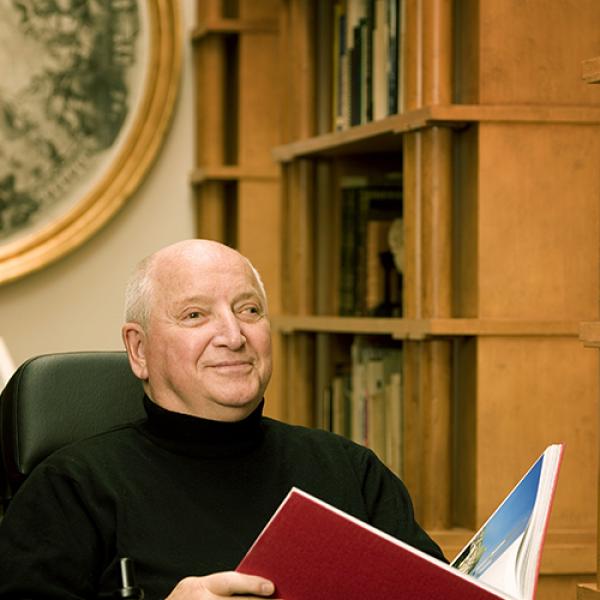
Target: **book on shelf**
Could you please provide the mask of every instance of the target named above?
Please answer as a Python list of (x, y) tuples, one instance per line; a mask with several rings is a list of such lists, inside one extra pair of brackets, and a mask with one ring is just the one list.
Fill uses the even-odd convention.
[(341, 190), (340, 242), (339, 314), (344, 316), (402, 316), (402, 276), (394, 260), (389, 238), (394, 222), (402, 221), (402, 185), (395, 180), (371, 182), (360, 179), (342, 181)]
[(385, 8), (386, 12), (386, 19), (388, 34), (387, 51), (387, 114), (391, 115), (399, 112), (400, 108), (399, 98), (401, 94), (401, 72), (400, 74), (401, 61), (400, 50), (402, 46), (400, 18), (402, 14), (402, 8), (403, 0), (387, 0)]
[(530, 600), (534, 598), (542, 550), (563, 451), (562, 443), (548, 447), (455, 560), (447, 564), (420, 551), (297, 488), (293, 488), (262, 531), (237, 568), (241, 572), (266, 577), (276, 584), (275, 596), (291, 600), (387, 600), (391, 598), (429, 600)]
[(400, 78), (402, 43), (402, 0), (336, 0), (332, 6), (332, 90), (333, 130), (342, 130), (398, 113), (400, 107), (401, 87)]
[(341, 130), (346, 129), (349, 125), (349, 121), (347, 115), (348, 111), (348, 107), (345, 102), (349, 96), (347, 90), (349, 69), (347, 65), (346, 20), (347, 17), (345, 0), (336, 0), (333, 6), (333, 15), (332, 26), (333, 30), (332, 79), (332, 100), (333, 130)]
[(402, 414), (403, 410), (402, 397), (402, 347), (367, 342), (362, 336), (356, 336), (350, 350), (351, 362), (347, 365), (339, 365), (329, 384), (325, 385), (317, 404), (317, 427), (345, 436), (360, 444), (371, 448), (388, 467), (400, 477), (402, 473)]
[(317, 428), (323, 429), (350, 438), (352, 434), (351, 425), (351, 400), (352, 386), (350, 380), (351, 375), (349, 369), (340, 369), (338, 373), (333, 377), (329, 385), (324, 386), (321, 396), (317, 404), (317, 417), (316, 424)]

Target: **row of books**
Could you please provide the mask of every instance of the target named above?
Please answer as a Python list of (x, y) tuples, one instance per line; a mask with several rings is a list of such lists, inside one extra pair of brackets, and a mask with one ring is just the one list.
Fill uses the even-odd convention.
[(402, 313), (403, 228), (402, 213), (402, 191), (401, 180), (392, 178), (387, 181), (370, 182), (361, 178), (343, 181), (341, 189), (339, 302), (338, 313), (343, 316), (363, 316), (400, 317)]
[(402, 0), (336, 0), (333, 6), (333, 45), (332, 68), (333, 129), (339, 131), (402, 111), (402, 88), (400, 82), (402, 35)]
[(317, 414), (319, 427), (349, 438), (372, 449), (391, 470), (401, 477), (402, 470), (402, 434), (403, 426), (402, 411), (402, 346), (385, 346), (368, 342), (368, 338), (356, 336), (351, 348), (351, 363), (340, 368), (321, 396)]

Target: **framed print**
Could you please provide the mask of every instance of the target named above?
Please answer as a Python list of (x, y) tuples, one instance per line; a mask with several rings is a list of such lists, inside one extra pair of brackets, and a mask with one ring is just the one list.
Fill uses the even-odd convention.
[(13, 280), (42, 267), (80, 245), (108, 221), (137, 188), (156, 156), (169, 123), (177, 92), (181, 67), (180, 17), (177, 0), (64, 0), (59, 2), (43, 0), (1, 0), (0, 5), (0, 133), (0, 283)]

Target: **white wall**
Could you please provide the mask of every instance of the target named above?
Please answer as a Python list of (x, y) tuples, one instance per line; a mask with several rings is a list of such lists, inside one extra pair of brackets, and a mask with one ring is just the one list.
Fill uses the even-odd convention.
[(195, 236), (192, 192), (188, 183), (193, 164), (193, 77), (190, 34), (195, 18), (192, 0), (182, 0), (184, 62), (179, 96), (171, 126), (158, 157), (141, 186), (109, 223), (97, 234), (77, 249), (58, 261), (17, 281), (0, 286), (0, 335), (4, 340), (15, 363), (19, 364), (28, 357), (44, 353), (77, 350), (121, 349), (120, 328), (122, 322), (123, 290), (129, 272), (140, 258), (171, 242)]

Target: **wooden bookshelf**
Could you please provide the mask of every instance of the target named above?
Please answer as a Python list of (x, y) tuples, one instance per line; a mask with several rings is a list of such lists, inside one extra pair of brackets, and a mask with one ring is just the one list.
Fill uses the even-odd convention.
[(203, 38), (210, 35), (215, 35), (249, 33), (277, 33), (278, 27), (277, 19), (251, 19), (225, 18), (217, 16), (205, 18), (203, 22), (192, 31), (191, 37), (194, 42), (198, 42)]
[(249, 168), (244, 168), (237, 165), (217, 165), (219, 166), (198, 167), (191, 173), (190, 180), (191, 184), (195, 186), (201, 186), (210, 182), (242, 181), (246, 180), (267, 181), (279, 181), (279, 172), (275, 169), (263, 168), (265, 169)]
[(358, 317), (342, 317), (333, 315), (311, 316), (275, 315), (272, 320), (275, 329), (287, 335), (299, 332), (343, 333), (362, 335), (388, 335), (397, 340), (424, 340), (428, 338), (447, 336), (453, 337), (468, 336), (486, 336), (543, 337), (547, 336), (576, 337), (580, 335), (580, 323), (576, 321), (549, 321), (494, 319), (413, 319)]
[[(236, 73), (238, 85), (229, 98), (199, 99), (198, 160), (192, 179), (199, 201), (199, 233), (220, 239), (234, 227), (237, 239), (230, 239), (265, 272), (277, 348), (274, 380), (267, 403), (274, 416), (299, 424), (315, 425), (318, 399), (342, 362), (351, 360), (351, 343), (364, 337), (402, 346), (403, 431), (402, 436), (403, 478), (412, 495), (420, 522), (438, 539), (450, 557), (491, 512), (547, 444), (562, 440), (567, 447), (543, 559), (538, 600), (575, 598), (577, 583), (596, 581), (596, 491), (589, 483), (596, 480), (598, 436), (596, 407), (600, 384), (595, 357), (580, 342), (580, 322), (598, 322), (600, 216), (599, 211), (600, 101), (585, 84), (574, 85), (572, 64), (595, 51), (600, 4), (586, 2), (574, 12), (564, 3), (524, 2), (506, 11), (502, 0), (430, 1), (404, 0), (401, 112), (334, 132), (333, 113), (332, 17), (329, 3), (315, 0), (272, 0), (261, 15), (262, 3), (240, 0), (234, 21), (220, 25), (224, 5), (214, 0), (196, 35), (199, 91)], [(402, 313), (399, 317), (338, 316), (340, 275), (342, 182), (348, 176), (380, 175), (401, 171), (404, 250)], [(263, 39), (271, 51), (244, 52), (246, 75), (230, 60), (232, 35), (240, 40)], [(227, 210), (230, 186), (244, 187), (246, 210)], [(241, 115), (233, 129), (225, 122), (233, 115)], [(257, 26), (264, 19), (278, 26)]]
[(429, 106), (412, 110), (352, 128), (344, 131), (327, 133), (307, 139), (295, 141), (273, 149), (273, 157), (280, 162), (289, 162), (297, 158), (336, 156), (343, 154), (398, 150), (402, 147), (402, 134), (437, 126), (446, 126), (452, 128), (463, 128), (469, 123), (540, 123), (596, 125), (600, 124), (600, 107), (590, 106), (545, 106), (533, 105), (512, 106), (448, 105), (446, 106)]

